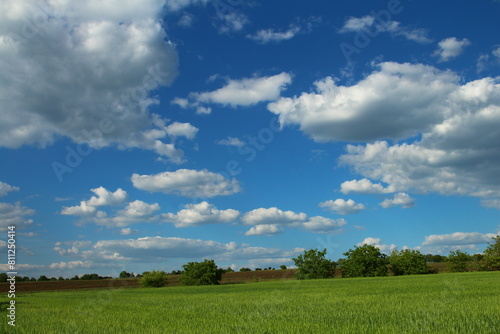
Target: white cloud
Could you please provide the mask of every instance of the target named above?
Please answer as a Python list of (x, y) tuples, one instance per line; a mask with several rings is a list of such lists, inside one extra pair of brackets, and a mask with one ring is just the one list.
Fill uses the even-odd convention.
[(235, 10), (225, 13), (219, 13), (218, 18), (219, 19), (218, 26), (219, 33), (224, 34), (235, 32), (242, 30), (244, 26), (250, 23), (250, 22), (247, 16)]
[(120, 210), (113, 216), (109, 216), (106, 214), (98, 215), (90, 220), (98, 225), (105, 226), (109, 228), (120, 228), (139, 223), (157, 222), (160, 218), (156, 213), (161, 209), (158, 203), (149, 204), (139, 200), (136, 200), (127, 204), (124, 209)]
[(387, 199), (386, 199), (382, 202), (379, 204), (384, 208), (390, 208), (396, 206), (400, 206), (404, 208), (410, 208), (416, 205), (414, 201), (408, 194), (404, 193), (396, 193), (393, 198)]
[[(24, 145), (46, 146), (61, 137), (67, 137), (76, 143), (87, 143), (95, 149), (110, 146), (147, 149), (171, 158), (177, 163), (181, 161), (180, 152), (167, 142), (166, 131), (158, 128), (154, 117), (148, 110), (149, 106), (159, 101), (149, 96), (157, 87), (170, 85), (177, 75), (178, 57), (174, 45), (167, 41), (167, 36), (161, 24), (164, 1), (153, 0), (139, 1), (79, 1), (75, 0), (51, 2), (27, 0), (21, 5), (17, 2), (2, 2), (0, 13), (0, 51), (2, 58), (0, 69), (0, 80), (5, 84), (0, 94), (0, 147), (18, 148)], [(37, 17), (31, 29), (26, 29), (26, 23)]]
[(285, 31), (276, 31), (273, 29), (263, 29), (258, 31), (252, 35), (247, 35), (247, 38), (251, 39), (261, 44), (266, 44), (272, 42), (278, 42), (291, 39), (297, 35), (301, 30), (300, 26), (292, 25)]
[(331, 200), (320, 203), (319, 206), (342, 215), (346, 215), (358, 213), (367, 208), (362, 204), (357, 203), (351, 199), (346, 201), (343, 199), (336, 199), (335, 201)]
[(65, 207), (62, 208), (61, 213), (63, 215), (72, 215), (81, 216), (92, 215), (96, 213), (97, 209), (93, 206), (88, 205), (85, 201), (81, 201), (79, 206)]
[(184, 227), (195, 226), (207, 224), (214, 224), (229, 223), (235, 221), (238, 217), (240, 213), (236, 210), (231, 209), (223, 210), (218, 210), (214, 205), (204, 201), (197, 204), (189, 204), (185, 205), (185, 209), (181, 210), (175, 214), (170, 213), (162, 215), (162, 220), (174, 223), (175, 227), (179, 228)]
[(182, 136), (188, 139), (194, 139), (199, 130), (199, 129), (193, 126), (189, 123), (185, 123), (175, 122), (166, 127), (166, 131), (170, 137), (178, 137)]
[(381, 24), (376, 20), (374, 16), (367, 15), (359, 18), (353, 17), (346, 20), (343, 27), (338, 31), (341, 33), (355, 32), (359, 34), (366, 33), (370, 36), (378, 35), (380, 33), (387, 32), (394, 36), (402, 36), (409, 40), (411, 40), (423, 44), (429, 43), (433, 40), (427, 37), (428, 31), (424, 29), (411, 29), (401, 26), (400, 22), (394, 21), (389, 21)]
[(123, 228), (120, 230), (120, 234), (123, 235), (130, 235), (137, 234), (138, 232), (138, 230), (136, 230), (129, 228)]
[(17, 202), (13, 204), (5, 203), (0, 203), (0, 232), (7, 231), (8, 227), (14, 225), (16, 226), (16, 230), (21, 229), (27, 228), (33, 223), (33, 219), (26, 219), (26, 216), (30, 216), (35, 214), (35, 211), (24, 206)]
[(498, 46), (493, 50), (492, 54), (499, 60), (500, 60), (500, 46)]
[(6, 183), (0, 181), (0, 197), (6, 196), (9, 192), (18, 191), (20, 190), (20, 188), (15, 186), (12, 186)]
[(274, 224), (261, 224), (263, 225), (259, 225), (251, 227), (245, 234), (247, 236), (253, 236), (264, 235), (266, 236), (279, 234), (283, 232), (282, 228), (278, 225)]
[(128, 197), (127, 192), (119, 188), (114, 192), (110, 192), (110, 191), (101, 186), (101, 187), (90, 190), (98, 196), (93, 196), (87, 201), (81, 201), (79, 206), (65, 207), (61, 210), (61, 215), (71, 215), (84, 216), (93, 215), (98, 212), (96, 207), (103, 206), (117, 206), (121, 205), (127, 201)]
[(384, 188), (381, 184), (373, 184), (370, 180), (366, 179), (346, 181), (341, 184), (341, 192), (345, 194), (351, 193), (366, 194), (383, 194), (395, 192), (391, 187)]
[(164, 2), (168, 11), (172, 12), (176, 12), (182, 9), (191, 5), (199, 5), (197, 4), (203, 5), (207, 4), (210, 0), (168, 0), (164, 1), (160, 1), (160, 2)]
[(297, 224), (303, 222), (307, 220), (307, 215), (304, 213), (297, 213), (290, 211), (283, 211), (275, 207), (269, 208), (261, 208), (255, 209), (246, 213), (241, 219), (244, 224), (249, 225), (259, 225), (263, 224), (268, 225), (272, 224), (297, 226)]
[(49, 265), (50, 270), (51, 269), (66, 269), (85, 268), (89, 268), (96, 267), (95, 263), (91, 261), (68, 261), (70, 262), (65, 262), (53, 263)]
[(469, 40), (465, 38), (459, 41), (456, 37), (451, 37), (443, 40), (438, 43), (439, 48), (435, 51), (433, 55), (440, 58), (440, 62), (445, 62), (450, 60), (462, 54), (465, 48), (471, 44)]
[(244, 144), (246, 143), (242, 141), (238, 138), (234, 137), (227, 137), (229, 138), (219, 140), (216, 142), (218, 145), (229, 146), (234, 146), (238, 147), (246, 145)]
[(309, 218), (309, 220), (303, 223), (302, 226), (305, 230), (315, 233), (338, 233), (342, 231), (341, 228), (348, 224), (344, 219), (332, 219), (319, 216)]
[(239, 183), (236, 179), (229, 180), (220, 174), (210, 172), (206, 170), (197, 171), (195, 170), (181, 169), (174, 172), (168, 172), (152, 175), (139, 175), (134, 173), (131, 178), (134, 186), (139, 189), (154, 192), (162, 192), (168, 194), (174, 194), (189, 197), (210, 197), (231, 195), (237, 193), (241, 190)]
[(200, 103), (216, 103), (224, 105), (231, 105), (232, 107), (241, 106), (248, 106), (267, 101), (273, 101), (280, 97), (281, 92), (292, 82), (292, 78), (290, 74), (283, 72), (274, 76), (245, 78), (240, 80), (229, 80), (226, 86), (212, 92), (192, 93), (190, 97)]
[(361, 242), (356, 245), (357, 246), (362, 246), (366, 244), (368, 245), (372, 245), (380, 249), (381, 252), (386, 253), (390, 252), (396, 249), (397, 248), (395, 244), (388, 245), (380, 243), (382, 242), (380, 238), (367, 237)]
[(330, 76), (315, 83), (316, 92), (308, 93), (304, 92), (300, 96), (291, 98), (282, 98), (268, 105), (268, 109), (279, 116), (280, 125), (298, 124), (301, 130), (318, 142), (335, 141), (369, 141), (388, 138), (399, 139), (414, 135), (443, 120), (445, 111), (443, 107), (449, 94), (457, 87), (458, 77), (450, 72), (442, 72), (432, 67), (419, 64), (401, 64), (388, 62), (377, 65), (378, 69), (354, 86), (338, 86)]
[(481, 202), (482, 206), (486, 207), (487, 208), (495, 208), (500, 210), (500, 199), (498, 198), (494, 198), (490, 199), (483, 199)]
[(456, 232), (451, 234), (433, 235), (426, 236), (422, 246), (444, 246), (471, 245), (486, 244), (492, 242), (492, 238), (497, 235), (492, 233), (484, 234), (473, 232), (466, 233), (462, 232)]

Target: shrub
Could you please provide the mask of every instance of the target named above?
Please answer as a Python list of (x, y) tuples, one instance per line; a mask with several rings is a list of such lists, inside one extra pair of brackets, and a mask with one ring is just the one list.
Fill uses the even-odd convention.
[(144, 272), (144, 273), (140, 281), (142, 286), (145, 287), (163, 287), (168, 283), (168, 279), (165, 272), (163, 271), (158, 271), (154, 270), (150, 272)]
[(488, 245), (488, 246), (484, 253), (484, 257), (480, 261), (482, 267), (487, 270), (500, 270), (500, 235), (496, 236), (497, 237), (492, 238), (495, 242)]
[(448, 256), (447, 258), (447, 262), (448, 266), (450, 272), (466, 272), (467, 270), (467, 263), (469, 259), (470, 258), (468, 254), (459, 250), (455, 250), (457, 251), (451, 251)]
[(426, 257), (417, 250), (412, 250), (406, 249), (400, 251), (394, 250), (389, 257), (389, 262), (392, 268), (394, 275), (405, 275), (426, 274), (430, 273), (430, 269), (427, 265), (426, 261)]
[(304, 279), (313, 279), (330, 278), (334, 276), (335, 269), (336, 263), (332, 261), (325, 258), (326, 252), (326, 248), (322, 251), (315, 249), (310, 249), (312, 250), (305, 251), (296, 258), (293, 258), (293, 260), (298, 269), (295, 275), (297, 279), (301, 280)]
[(208, 260), (206, 259), (202, 262), (190, 262), (187, 264), (183, 265), (183, 272), (180, 278), (181, 283), (184, 285), (219, 285), (222, 277), (223, 269), (219, 269), (213, 260)]

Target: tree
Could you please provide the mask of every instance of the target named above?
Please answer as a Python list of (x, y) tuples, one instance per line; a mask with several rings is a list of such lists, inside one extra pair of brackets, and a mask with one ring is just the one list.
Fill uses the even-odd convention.
[(219, 285), (222, 277), (223, 270), (218, 268), (214, 261), (205, 259), (203, 262), (190, 262), (184, 265), (183, 266), (183, 272), (180, 278), (181, 283), (184, 285)]
[(317, 249), (311, 249), (301, 254), (296, 258), (293, 258), (293, 260), (298, 269), (295, 275), (297, 279), (301, 280), (304, 279), (313, 279), (330, 278), (334, 276), (336, 265), (334, 261), (329, 260), (325, 258), (326, 253), (326, 249), (320, 251)]
[(58, 281), (64, 281), (65, 280), (61, 275), (58, 279)]
[(38, 281), (48, 281), (50, 280), (46, 277), (48, 276), (42, 275), (38, 278)]
[(124, 270), (119, 274), (119, 278), (123, 279), (128, 278), (132, 277), (131, 276), (131, 273), (129, 273)]
[(144, 272), (140, 282), (143, 287), (164, 287), (168, 282), (168, 277), (167, 277), (165, 272), (163, 271), (158, 271), (154, 270), (150, 272)]
[(469, 255), (466, 253), (459, 250), (455, 250), (457, 251), (450, 251), (449, 255), (447, 257), (447, 261), (448, 267), (450, 272), (466, 272), (467, 270), (467, 263), (469, 260)]
[(8, 276), (6, 273), (0, 273), (0, 282), (7, 282)]
[(389, 257), (389, 262), (392, 267), (392, 270), (395, 276), (402, 275), (408, 275), (425, 274), (429, 273), (430, 269), (427, 264), (426, 257), (417, 250), (412, 250), (407, 249), (399, 251), (395, 249)]
[(282, 270), (286, 270), (287, 268), (287, 266), (285, 265), (280, 265), (280, 269)]
[(249, 272), (252, 270), (249, 268), (243, 267), (238, 271), (243, 272)]
[(379, 249), (372, 245), (365, 244), (362, 246), (354, 246), (356, 247), (343, 254), (347, 257), (341, 260), (340, 263), (342, 273), (342, 277), (364, 277), (387, 276), (387, 266), (388, 261), (386, 255), (381, 253)]
[(500, 270), (500, 235), (495, 236), (497, 237), (491, 238), (495, 241), (494, 243), (490, 243), (487, 248), (484, 252), (484, 256), (481, 260), (481, 265), (487, 270)]

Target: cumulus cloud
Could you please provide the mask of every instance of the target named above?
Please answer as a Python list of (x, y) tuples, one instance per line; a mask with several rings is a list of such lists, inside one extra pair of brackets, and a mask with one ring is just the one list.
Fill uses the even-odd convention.
[(482, 234), (477, 232), (470, 232), (466, 233), (462, 232), (456, 232), (451, 234), (433, 235), (426, 236), (425, 241), (421, 244), (424, 246), (440, 246), (445, 245), (449, 246), (464, 245), (469, 245), (486, 244), (492, 241), (492, 238), (496, 237), (496, 234), (490, 233), (486, 234)]
[(493, 199), (485, 199), (481, 201), (482, 206), (483, 206), (487, 208), (495, 208), (500, 210), (500, 198), (495, 198)]
[(243, 29), (244, 26), (250, 23), (248, 17), (244, 14), (235, 10), (223, 13), (219, 11), (217, 24), (219, 33), (224, 34), (228, 34), (233, 32), (237, 32)]
[(150, 114), (148, 107), (159, 102), (150, 93), (159, 87), (170, 85), (177, 75), (178, 57), (174, 45), (167, 40), (167, 36), (161, 24), (164, 1), (153, 0), (139, 1), (108, 1), (104, 3), (93, 1), (80, 1), (48, 2), (28, 0), (21, 4), (16, 2), (2, 2), (0, 13), (0, 52), (2, 59), (0, 66), (0, 80), (5, 84), (0, 94), (0, 147), (18, 148), (24, 145), (37, 145), (43, 147), (52, 143), (60, 137), (67, 137), (77, 143), (87, 143), (95, 149), (110, 146), (147, 149), (173, 159), (176, 163), (180, 162), (179, 154), (168, 141), (167, 133), (159, 127), (154, 115)]
[(166, 127), (166, 132), (172, 137), (180, 137), (182, 136), (188, 139), (194, 139), (199, 130), (199, 129), (193, 126), (189, 123), (185, 123), (175, 122)]
[(89, 200), (85, 201), (81, 201), (79, 206), (65, 207), (61, 210), (61, 214), (66, 215), (74, 215), (81, 216), (92, 215), (98, 212), (97, 211), (96, 207), (105, 206), (117, 206), (121, 205), (127, 201), (128, 197), (127, 192), (119, 188), (114, 192), (110, 192), (110, 191), (101, 186), (101, 187), (90, 190), (98, 196), (92, 196)]
[(395, 244), (388, 245), (384, 244), (382, 244), (382, 242), (380, 238), (367, 237), (361, 242), (356, 245), (357, 246), (362, 246), (366, 244), (368, 245), (372, 245), (380, 249), (381, 252), (386, 253), (390, 252), (396, 249), (397, 248)]
[(302, 227), (306, 230), (315, 233), (337, 233), (342, 232), (341, 228), (348, 224), (344, 219), (332, 219), (319, 216), (314, 216), (316, 217), (312, 217), (302, 224)]
[(218, 145), (229, 146), (233, 146), (240, 147), (245, 145), (245, 142), (244, 142), (238, 138), (234, 137), (227, 137), (229, 138), (219, 140), (216, 142)]
[(380, 33), (389, 33), (394, 36), (401, 36), (409, 40), (419, 43), (424, 44), (432, 42), (432, 40), (427, 37), (428, 31), (424, 29), (412, 29), (401, 26), (400, 22), (394, 21), (389, 21), (382, 24), (371, 15), (367, 15), (362, 17), (351, 17), (345, 21), (344, 26), (338, 31), (341, 33), (347, 33), (351, 32), (360, 33), (366, 33), (370, 36), (378, 35)]
[(320, 203), (319, 206), (326, 209), (342, 215), (346, 215), (358, 213), (367, 208), (362, 204), (357, 203), (351, 199), (346, 201), (343, 199), (336, 199), (335, 201), (331, 200)]
[(262, 224), (260, 225), (254, 226), (249, 229), (245, 234), (247, 236), (254, 236), (263, 235), (267, 236), (279, 234), (283, 232), (282, 228), (278, 225), (274, 224)]
[(448, 96), (455, 88), (459, 78), (451, 72), (442, 72), (432, 67), (419, 64), (401, 64), (388, 62), (377, 65), (378, 69), (357, 84), (349, 87), (337, 85), (331, 77), (315, 82), (316, 92), (304, 93), (297, 97), (280, 99), (268, 105), (268, 109), (279, 116), (280, 125), (298, 124), (301, 130), (318, 142), (335, 141), (369, 141), (388, 138), (399, 139), (414, 135), (443, 120), (443, 108)]
[(7, 231), (8, 227), (14, 225), (16, 226), (16, 229), (24, 229), (28, 227), (33, 223), (33, 219), (26, 219), (26, 216), (30, 216), (35, 214), (35, 211), (22, 205), (21, 203), (17, 202), (13, 204), (5, 203), (0, 203), (0, 232)]
[(248, 106), (263, 102), (276, 100), (284, 89), (292, 82), (292, 78), (290, 74), (283, 72), (274, 76), (245, 78), (238, 80), (229, 80), (225, 86), (214, 91), (198, 93), (191, 93), (190, 97), (199, 103), (215, 103), (225, 105), (229, 105), (233, 107), (242, 106)]
[(134, 186), (139, 189), (154, 192), (161, 192), (167, 194), (172, 194), (190, 197), (205, 197), (209, 198), (217, 196), (225, 196), (237, 193), (241, 190), (239, 182), (235, 179), (228, 180), (220, 174), (210, 172), (206, 170), (197, 171), (195, 170), (181, 169), (174, 172), (165, 172), (153, 175), (145, 175), (133, 174), (131, 178)]
[(0, 181), (0, 197), (6, 196), (9, 192), (18, 191), (20, 190), (20, 188), (15, 186), (12, 186), (6, 183)]
[(341, 184), (341, 192), (345, 194), (351, 193), (366, 194), (383, 194), (395, 192), (391, 187), (384, 188), (381, 184), (373, 184), (370, 180), (366, 179), (346, 181)]
[(138, 232), (138, 230), (136, 230), (129, 228), (123, 228), (120, 230), (120, 234), (123, 235), (130, 235), (137, 234)]
[(184, 209), (176, 213), (177, 214), (170, 213), (162, 215), (162, 219), (165, 221), (174, 223), (175, 227), (185, 227), (209, 224), (217, 224), (233, 222), (237, 219), (240, 213), (236, 210), (231, 209), (223, 210), (219, 210), (212, 204), (204, 201), (197, 204), (187, 204)]
[(296, 213), (292, 211), (284, 211), (279, 209), (275, 207), (269, 208), (261, 208), (255, 209), (246, 213), (241, 219), (244, 224), (249, 225), (259, 225), (263, 224), (268, 225), (272, 224), (287, 225), (296, 225), (307, 220), (307, 215), (304, 213)]
[(384, 208), (389, 208), (397, 206), (400, 206), (404, 208), (409, 208), (415, 206), (415, 202), (414, 201), (408, 194), (404, 193), (398, 193), (393, 196), (393, 198), (386, 199), (382, 202), (379, 204)]
[(291, 39), (297, 35), (301, 30), (300, 26), (292, 25), (285, 31), (276, 31), (273, 29), (262, 29), (258, 31), (252, 35), (247, 35), (247, 38), (251, 39), (261, 44), (266, 44), (272, 42), (278, 42)]
[(450, 61), (451, 59), (455, 58), (463, 53), (464, 49), (471, 44), (469, 40), (465, 38), (459, 41), (456, 37), (451, 37), (443, 40), (438, 43), (438, 49), (434, 52), (433, 56), (439, 57), (439, 60), (442, 62)]

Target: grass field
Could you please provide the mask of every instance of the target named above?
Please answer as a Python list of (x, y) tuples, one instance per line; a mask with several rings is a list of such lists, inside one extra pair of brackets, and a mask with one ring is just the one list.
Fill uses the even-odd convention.
[[(301, 281), (292, 280), (216, 286), (151, 288), (27, 293), (18, 295), (16, 299), (16, 329), (11, 329), (5, 316), (0, 327), (2, 333), (222, 333), (431, 333), (498, 333), (500, 326), (500, 272), (474, 272), (457, 274)], [(0, 300), (5, 315), (7, 298), (4, 294)]]

